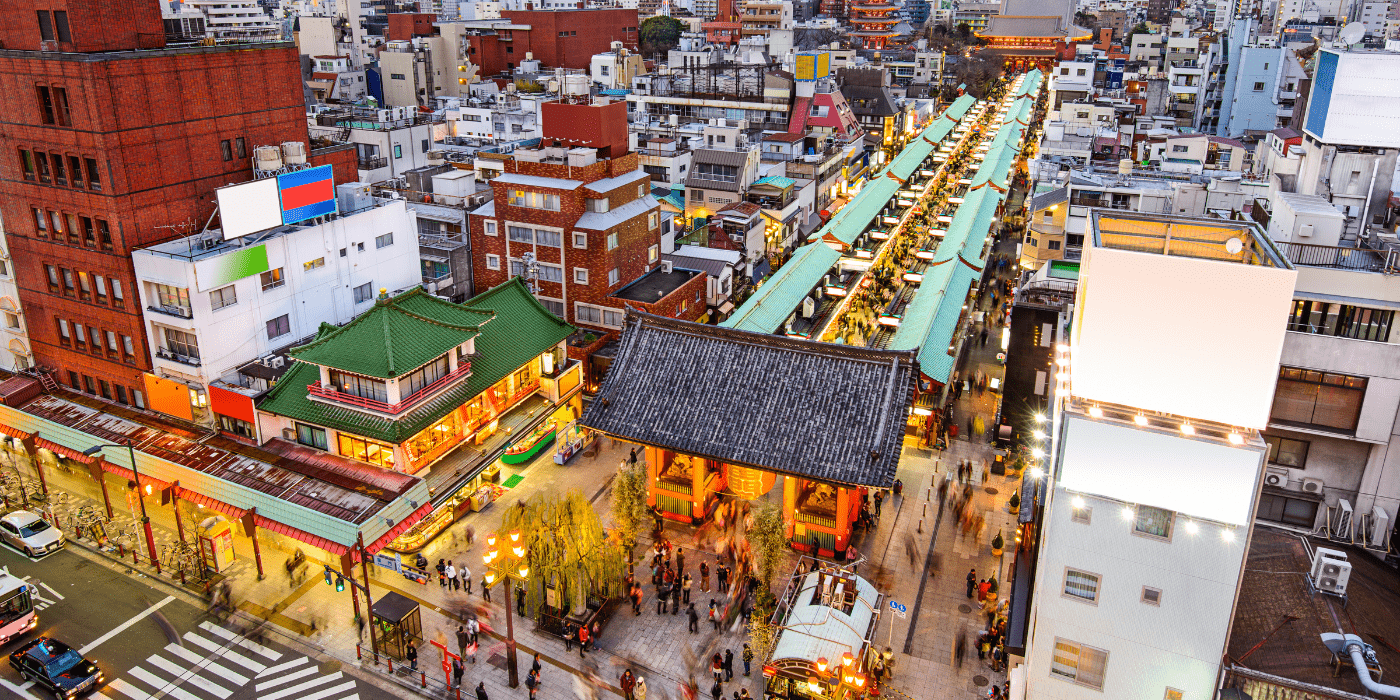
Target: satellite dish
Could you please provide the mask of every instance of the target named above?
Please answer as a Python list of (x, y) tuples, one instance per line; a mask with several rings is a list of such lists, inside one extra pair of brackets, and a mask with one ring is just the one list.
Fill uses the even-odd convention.
[(1356, 21), (1345, 26), (1338, 35), (1338, 41), (1348, 46), (1358, 43), (1363, 40), (1366, 30), (1366, 26), (1362, 23)]
[(1241, 252), (1244, 246), (1242, 241), (1237, 237), (1232, 237), (1225, 242), (1225, 247), (1228, 253), (1233, 255)]

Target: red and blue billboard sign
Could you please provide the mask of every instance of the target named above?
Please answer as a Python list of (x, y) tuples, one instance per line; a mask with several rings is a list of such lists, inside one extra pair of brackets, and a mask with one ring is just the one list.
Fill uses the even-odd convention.
[(281, 216), (283, 224), (290, 224), (337, 212), (332, 166), (326, 165), (277, 175), (280, 194)]

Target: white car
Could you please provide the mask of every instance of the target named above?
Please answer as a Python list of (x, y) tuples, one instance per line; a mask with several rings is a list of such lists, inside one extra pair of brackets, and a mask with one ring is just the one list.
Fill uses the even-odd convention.
[(62, 532), (33, 512), (18, 509), (0, 518), (0, 540), (32, 557), (42, 556), (62, 548), (66, 538)]

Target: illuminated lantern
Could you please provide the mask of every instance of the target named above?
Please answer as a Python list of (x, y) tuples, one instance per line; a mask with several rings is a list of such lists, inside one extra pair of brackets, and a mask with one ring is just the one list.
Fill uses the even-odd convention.
[(726, 465), (728, 488), (736, 497), (747, 500), (753, 500), (769, 492), (776, 483), (776, 475), (771, 472), (734, 465)]

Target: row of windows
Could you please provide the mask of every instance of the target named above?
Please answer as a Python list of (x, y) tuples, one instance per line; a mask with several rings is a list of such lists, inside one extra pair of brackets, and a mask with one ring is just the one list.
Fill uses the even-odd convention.
[[(340, 455), (390, 469), (394, 468), (393, 446), (344, 434), (338, 433), (338, 450)], [(295, 427), (298, 443), (321, 450), (330, 451), (326, 429), (302, 423), (296, 423)]]
[(75, 271), (64, 267), (44, 264), (48, 284), (49, 292), (77, 298), (83, 301), (107, 305), (117, 308), (124, 308), (124, 294), (120, 280), (92, 274), (84, 271)]
[(122, 361), (128, 364), (135, 364), (136, 360), (134, 341), (130, 336), (56, 317), (55, 322), (60, 345), (99, 356), (104, 356), (114, 361)]
[(18, 149), (22, 175), (25, 180), (99, 192), (102, 191), (102, 179), (97, 160), (89, 157), (70, 154), (48, 153), (36, 150)]
[(241, 159), (249, 157), (245, 138), (241, 137), (237, 137), (231, 140), (225, 139), (220, 141), (220, 148), (222, 159), (226, 162), (234, 160), (235, 157)]
[[(511, 225), (507, 227), (508, 237), (510, 241), (529, 244), (534, 244), (551, 247), (562, 247), (562, 237), (559, 232)], [(578, 234), (575, 238), (575, 247), (578, 247)], [(586, 234), (584, 240), (586, 246)]]
[(1367, 378), (1281, 366), (1270, 418), (1274, 422), (1346, 433), (1355, 432), (1368, 383)]
[(622, 328), (624, 314), (622, 310), (575, 302), (575, 315), (576, 321), (618, 329)]
[(146, 408), (143, 392), (139, 390), (92, 377), (72, 370), (68, 370), (69, 385), (76, 391), (85, 392), (91, 395), (144, 409)]
[(1388, 340), (1394, 312), (1390, 310), (1384, 310), (1310, 300), (1295, 300), (1288, 322), (1288, 330), (1291, 331), (1384, 342)]
[(110, 225), (106, 220), (67, 212), (61, 212), (30, 207), (37, 237), (51, 240), (57, 243), (66, 242), (71, 245), (95, 249), (99, 247), (103, 250), (110, 251), (114, 248)]

